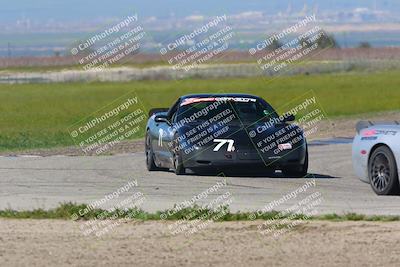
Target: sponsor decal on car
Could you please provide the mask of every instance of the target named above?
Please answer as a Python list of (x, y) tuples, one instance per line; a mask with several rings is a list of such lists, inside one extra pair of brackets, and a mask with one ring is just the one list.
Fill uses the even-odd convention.
[(195, 103), (206, 102), (225, 102), (229, 101), (238, 102), (245, 102), (245, 103), (250, 102), (254, 102), (258, 101), (254, 98), (233, 97), (208, 97), (206, 98), (187, 98), (182, 101), (181, 106), (183, 106)]
[(362, 137), (361, 140), (376, 140), (377, 138), (377, 136), (369, 136), (365, 137)]
[(393, 136), (397, 134), (397, 131), (389, 130), (377, 130), (377, 134), (380, 135), (378, 134), (387, 135), (393, 135)]
[(397, 134), (397, 131), (389, 130), (378, 130), (372, 129), (370, 130), (365, 130), (362, 132), (362, 136), (366, 137), (370, 136), (381, 135), (391, 135), (393, 136)]
[(279, 150), (288, 150), (292, 149), (292, 145), (289, 143), (282, 143), (284, 144), (279, 144), (278, 146)]
[(366, 130), (362, 132), (362, 135), (365, 136), (371, 136), (376, 135), (377, 131), (375, 130)]

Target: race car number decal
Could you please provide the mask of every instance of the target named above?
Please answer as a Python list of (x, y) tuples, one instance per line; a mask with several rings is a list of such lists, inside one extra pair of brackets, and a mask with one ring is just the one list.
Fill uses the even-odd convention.
[(234, 145), (234, 140), (230, 139), (214, 139), (213, 142), (215, 143), (219, 143), (213, 150), (214, 152), (219, 151), (222, 146), (224, 146), (224, 144), (228, 143), (227, 151), (230, 152), (234, 151), (235, 150)]

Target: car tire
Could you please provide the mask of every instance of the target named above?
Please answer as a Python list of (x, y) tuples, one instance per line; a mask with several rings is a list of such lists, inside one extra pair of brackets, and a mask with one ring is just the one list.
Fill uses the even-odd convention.
[(373, 151), (368, 162), (368, 172), (370, 184), (374, 192), (378, 195), (391, 195), (399, 193), (399, 183), (397, 169), (396, 161), (392, 152), (387, 146), (380, 146)]
[(297, 166), (287, 167), (282, 170), (284, 176), (287, 177), (294, 177), (299, 178), (304, 177), (307, 175), (308, 171), (308, 149), (306, 149), (306, 152), (305, 159), (304, 163)]
[(154, 155), (153, 150), (151, 144), (151, 138), (149, 132), (149, 131), (146, 132), (145, 143), (145, 150), (146, 162), (146, 166), (148, 171), (154, 171), (161, 170), (161, 168), (157, 167), (154, 160)]
[(174, 171), (176, 175), (184, 175), (186, 172), (183, 162), (183, 160), (180, 149), (179, 148), (179, 143), (177, 137), (174, 138), (173, 163), (174, 167)]

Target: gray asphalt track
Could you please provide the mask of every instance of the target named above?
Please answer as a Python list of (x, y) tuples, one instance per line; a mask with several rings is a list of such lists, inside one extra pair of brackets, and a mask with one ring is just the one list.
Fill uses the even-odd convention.
[[(154, 211), (172, 208), (174, 204), (190, 200), (195, 196), (211, 187), (224, 178), (216, 176), (201, 176), (193, 175), (177, 176), (171, 172), (148, 172), (145, 167), (143, 153), (135, 153), (112, 156), (82, 157), (53, 156), (49, 157), (0, 157), (0, 209), (9, 208), (18, 209), (51, 208), (62, 202), (90, 203), (102, 199), (106, 195), (113, 192), (130, 181), (137, 180), (138, 186), (123, 194), (118, 198), (107, 202), (103, 207), (114, 205), (134, 192), (141, 191), (145, 197), (142, 208), (149, 211)], [(354, 212), (365, 214), (385, 214), (400, 215), (399, 196), (376, 196), (372, 191), (369, 185), (361, 182), (354, 176), (351, 163), (351, 144), (335, 144), (333, 145), (315, 145), (309, 147), (310, 157), (310, 178), (284, 178), (279, 176), (273, 177), (225, 177), (228, 184), (199, 202), (205, 204), (228, 191), (233, 199), (231, 206), (231, 211), (253, 211), (258, 210), (309, 182), (315, 177), (316, 186), (308, 188), (306, 192), (300, 193), (296, 197), (283, 202), (274, 209), (284, 209), (297, 203), (303, 198), (314, 192), (319, 192), (323, 199), (316, 211), (321, 214)]]

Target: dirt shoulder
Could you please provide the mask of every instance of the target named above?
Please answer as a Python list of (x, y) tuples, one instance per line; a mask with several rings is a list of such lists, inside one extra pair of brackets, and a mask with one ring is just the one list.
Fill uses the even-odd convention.
[[(355, 126), (357, 122), (361, 120), (380, 121), (393, 121), (397, 120), (400, 121), (400, 112), (396, 111), (397, 112), (389, 112), (374, 114), (369, 114), (325, 120), (319, 123), (318, 126), (317, 132), (312, 134), (311, 140), (321, 139), (325, 139), (341, 137), (352, 138), (355, 134)], [(83, 151), (78, 147), (63, 147), (65, 148), (42, 149), (38, 149), (25, 151), (11, 152), (0, 152), (0, 156), (34, 155), (39, 156), (53, 156), (57, 155), (74, 156), (78, 156), (85, 155)], [(107, 155), (123, 154), (127, 153), (144, 152), (144, 139), (139, 139), (137, 140), (131, 140), (123, 141), (115, 145), (111, 150), (107, 151)], [(95, 155), (94, 150), (92, 155)]]
[(354, 116), (339, 117), (337, 118), (325, 120), (318, 124), (318, 130), (316, 134), (312, 136), (312, 139), (319, 139), (330, 138), (345, 137), (350, 138), (354, 137), (356, 132), (355, 127), (357, 123), (362, 120), (373, 121), (386, 121), (390, 122), (395, 121), (400, 121), (400, 111), (392, 111), (394, 112), (389, 112), (370, 114), (365, 114)]
[[(19, 156), (23, 155), (38, 156), (44, 156), (42, 157), (51, 156), (56, 156), (60, 155), (67, 156), (85, 156), (83, 155), (92, 156), (96, 156), (95, 151), (92, 153), (85, 154), (80, 148), (76, 146), (66, 147), (46, 149), (36, 149), (24, 151), (6, 152), (0, 152), (0, 156)], [(107, 151), (104, 155), (111, 155), (132, 153), (139, 152), (144, 152), (144, 140), (140, 139), (136, 140), (130, 140), (122, 141), (114, 146), (111, 150)]]
[(0, 219), (0, 266), (70, 266), (181, 266), (185, 265), (202, 266), (230, 266), (234, 264), (238, 266), (398, 266), (400, 259), (400, 249), (397, 244), (400, 237), (400, 222), (329, 222), (315, 221), (302, 224), (277, 238), (260, 234), (257, 226), (263, 222), (232, 222), (212, 223), (197, 233), (186, 236), (182, 234), (172, 235), (168, 227), (172, 222), (149, 221), (143, 222), (129, 222), (119, 225), (109, 233), (99, 238), (92, 236), (84, 237), (79, 229), (83, 222), (77, 222), (57, 220), (12, 220)]

